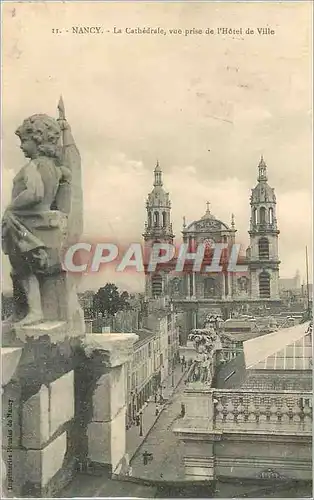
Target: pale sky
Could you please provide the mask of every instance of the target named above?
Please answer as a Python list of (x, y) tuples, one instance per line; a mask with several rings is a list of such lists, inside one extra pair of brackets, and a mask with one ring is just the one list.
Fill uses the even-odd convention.
[[(305, 278), (305, 245), (312, 252), (311, 232), (312, 216), (311, 46), (311, 2), (261, 3), (92, 3), (47, 3), (2, 5), (3, 17), (3, 206), (9, 201), (13, 176), (25, 162), (14, 132), (23, 119), (34, 113), (45, 113), (57, 117), (58, 95), (63, 94), (67, 116), (81, 154), (83, 170), (85, 234), (94, 240), (141, 241), (146, 214), (145, 203), (148, 192), (152, 189), (153, 173), (157, 157), (164, 173), (164, 182), (172, 201), (172, 219), (177, 241), (181, 241), (182, 215), (190, 222), (201, 217), (209, 199), (212, 212), (225, 223), (230, 223), (231, 213), (235, 214), (238, 242), (247, 247), (250, 210), (249, 203), (250, 189), (256, 185), (258, 159), (262, 153), (268, 166), (269, 184), (276, 190), (279, 236), (280, 278), (292, 277), (298, 268)], [(166, 29), (200, 29), (224, 27), (241, 29), (270, 27), (276, 31), (276, 35), (169, 35), (142, 35), (112, 34), (114, 28), (159, 27)], [(125, 274), (117, 276), (107, 273), (86, 278), (82, 287), (97, 288), (110, 279), (138, 291), (142, 289), (143, 277)], [(72, 26), (99, 26), (103, 31), (101, 35), (71, 35)], [(9, 269), (4, 258), (4, 288), (10, 288)], [(53, 28), (64, 29), (61, 35), (51, 33)]]

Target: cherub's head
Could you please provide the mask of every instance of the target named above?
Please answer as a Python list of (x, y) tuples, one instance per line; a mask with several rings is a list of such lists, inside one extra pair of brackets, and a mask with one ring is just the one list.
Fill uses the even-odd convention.
[(21, 144), (21, 148), (27, 158), (33, 159), (39, 156), (46, 156), (54, 158), (59, 158), (60, 156), (61, 148), (60, 143), (61, 129), (57, 121), (45, 114), (36, 114), (24, 120), (22, 125), (16, 130), (16, 135), (20, 138)]

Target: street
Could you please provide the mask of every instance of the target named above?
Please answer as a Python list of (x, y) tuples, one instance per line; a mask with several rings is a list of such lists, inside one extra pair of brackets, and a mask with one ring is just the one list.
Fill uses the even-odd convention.
[[(172, 398), (163, 411), (141, 447), (136, 452), (131, 460), (132, 476), (150, 479), (161, 480), (180, 480), (184, 478), (183, 459), (183, 452), (181, 444), (172, 431), (172, 427), (176, 420), (180, 418), (182, 395), (184, 388), (184, 377), (176, 389)], [(143, 463), (143, 453), (146, 452), (153, 455), (152, 460), (145, 465)]]

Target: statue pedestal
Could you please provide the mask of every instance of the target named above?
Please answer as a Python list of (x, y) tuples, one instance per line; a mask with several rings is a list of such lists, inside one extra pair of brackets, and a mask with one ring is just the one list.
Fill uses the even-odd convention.
[[(2, 462), (1, 466), (2, 476), (2, 498), (8, 498), (13, 497), (12, 491), (13, 487), (13, 472), (12, 468), (13, 448), (13, 413), (15, 410), (11, 402), (10, 403), (4, 416), (2, 432), (3, 432), (2, 452), (3, 458), (1, 458)], [(1, 395), (4, 391), (4, 388), (10, 381), (16, 370), (23, 350), (20, 348), (1, 347), (2, 384), (1, 389)]]
[(10, 481), (12, 496), (49, 497), (64, 486), (74, 475), (76, 468), (75, 438), (74, 433), (76, 424), (74, 371), (79, 362), (80, 339), (69, 336), (66, 321), (52, 321), (23, 327), (16, 324), (12, 332), (12, 342), (23, 347), (2, 347), (3, 380), (2, 412), (3, 424), (3, 458), (6, 464), (7, 476), (6, 485)]
[(125, 375), (125, 364), (131, 355), (133, 344), (138, 338), (136, 334), (115, 334), (90, 334), (85, 337), (84, 348), (86, 356), (90, 358), (97, 378), (92, 397), (92, 418), (87, 427), (88, 449), (88, 458), (91, 468), (104, 467), (111, 473), (119, 473), (125, 459), (126, 449), (126, 398)]

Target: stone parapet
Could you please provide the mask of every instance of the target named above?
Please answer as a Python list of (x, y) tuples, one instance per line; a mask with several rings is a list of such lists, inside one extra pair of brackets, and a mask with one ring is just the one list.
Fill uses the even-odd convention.
[(87, 425), (87, 435), (88, 447), (87, 456), (90, 469), (106, 468), (110, 472), (116, 472), (126, 459), (126, 398), (125, 375), (125, 364), (131, 355), (134, 342), (139, 338), (134, 334), (111, 334), (90, 334), (85, 337), (83, 344), (85, 354), (89, 360), (89, 369), (92, 375), (94, 382), (91, 388), (91, 417)]
[(132, 333), (112, 333), (108, 334), (90, 334), (86, 335), (83, 341), (83, 345), (86, 356), (90, 358), (95, 352), (100, 353), (103, 357), (103, 362), (105, 366), (110, 367), (120, 366), (128, 360), (131, 354), (134, 342), (138, 339), (138, 336)]

